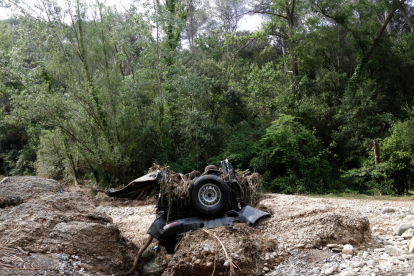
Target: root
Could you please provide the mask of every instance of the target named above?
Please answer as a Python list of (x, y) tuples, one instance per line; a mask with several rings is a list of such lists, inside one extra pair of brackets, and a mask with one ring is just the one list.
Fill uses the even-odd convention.
[(138, 252), (133, 264), (133, 265), (129, 271), (125, 273), (121, 273), (116, 275), (119, 276), (125, 276), (132, 275), (134, 274), (136, 269), (138, 265), (138, 263), (142, 255), (145, 250), (151, 243), (154, 237), (150, 236), (149, 237), (145, 243), (140, 249)]
[(225, 254), (226, 258), (229, 263), (230, 271), (229, 275), (232, 276), (236, 275), (234, 268), (234, 267), (238, 268), (237, 267), (233, 262), (229, 256), (224, 246), (224, 245), (220, 239), (213, 233), (212, 233), (205, 229), (201, 229), (201, 230), (210, 235), (214, 237), (221, 245)]

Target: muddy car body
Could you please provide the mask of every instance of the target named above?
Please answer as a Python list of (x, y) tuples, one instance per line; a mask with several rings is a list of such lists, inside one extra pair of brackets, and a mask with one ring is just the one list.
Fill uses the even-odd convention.
[(213, 228), (221, 226), (230, 226), (235, 222), (241, 222), (253, 225), (257, 220), (270, 214), (256, 209), (250, 206), (254, 194), (251, 185), (239, 181), (229, 161), (224, 159), (219, 170), (216, 166), (207, 166), (203, 174), (193, 172), (187, 177), (181, 174), (175, 174), (167, 168), (157, 169), (133, 181), (124, 188), (118, 191), (109, 190), (105, 193), (111, 197), (131, 199), (142, 199), (154, 192), (158, 193), (157, 211), (157, 218), (146, 232), (158, 240), (168, 251), (172, 251), (178, 234), (203, 228)]

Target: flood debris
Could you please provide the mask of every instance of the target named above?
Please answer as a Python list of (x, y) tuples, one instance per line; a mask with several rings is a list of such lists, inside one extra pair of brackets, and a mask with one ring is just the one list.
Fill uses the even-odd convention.
[[(161, 167), (154, 163), (147, 174), (133, 181), (121, 190), (115, 191), (111, 189), (106, 192), (107, 196), (132, 199), (142, 199), (151, 194), (156, 194), (158, 200), (156, 213), (157, 217), (150, 227), (147, 232), (150, 236), (158, 240), (160, 245), (165, 247), (168, 253), (173, 253), (180, 238), (180, 234), (196, 230), (201, 228), (210, 229), (223, 226), (232, 226), (236, 221), (252, 225), (261, 218), (268, 217), (269, 213), (261, 211), (251, 206), (257, 204), (257, 190), (260, 185), (260, 174), (248, 171), (235, 171), (228, 160), (220, 161), (220, 168), (214, 165), (207, 166), (202, 174), (194, 171), (186, 175), (174, 172), (168, 167)], [(140, 257), (139, 252), (133, 266), (129, 272), (120, 275), (123, 275), (134, 272)], [(234, 274), (233, 262), (228, 257), (227, 261), (230, 265), (230, 273)], [(140, 252), (144, 250), (150, 243), (146, 243), (140, 250)]]

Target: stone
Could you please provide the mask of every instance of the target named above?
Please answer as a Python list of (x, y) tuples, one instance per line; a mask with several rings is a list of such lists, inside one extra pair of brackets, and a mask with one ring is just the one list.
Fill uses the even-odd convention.
[(385, 253), (386, 253), (392, 256), (399, 256), (407, 253), (405, 251), (393, 246), (386, 246), (385, 249)]
[(327, 275), (331, 275), (335, 272), (337, 271), (338, 267), (335, 263), (334, 265), (324, 270), (324, 274)]
[(346, 244), (342, 250), (342, 253), (345, 254), (349, 255), (353, 255), (353, 246), (349, 244)]
[(414, 228), (414, 225), (412, 224), (405, 223), (395, 227), (394, 231), (394, 235), (396, 235), (400, 236), (407, 230), (411, 228)]
[(342, 271), (338, 274), (336, 275), (341, 276), (356, 276), (357, 274), (357, 272), (350, 270), (345, 270), (343, 271)]
[(394, 213), (396, 210), (393, 208), (384, 208), (382, 211), (383, 214), (392, 213)]
[(271, 270), (269, 268), (265, 266), (263, 269), (266, 273), (267, 272)]
[(147, 263), (143, 266), (144, 274), (145, 275), (160, 275), (164, 271), (163, 267), (155, 262), (150, 262), (148, 263)]
[(414, 236), (410, 241), (408, 245), (408, 253), (414, 253)]
[(414, 235), (414, 229), (412, 228), (408, 229), (401, 235), (404, 239), (411, 239)]
[(352, 255), (344, 254), (342, 254), (342, 258), (344, 259), (348, 259), (352, 258)]
[(414, 221), (414, 215), (407, 215), (403, 220), (403, 222), (409, 222)]
[(308, 272), (311, 274), (320, 274), (321, 270), (319, 267), (316, 267), (314, 268), (310, 271)]
[(341, 263), (339, 267), (341, 268), (339, 269), (343, 269), (341, 270), (348, 268), (348, 265), (344, 263)]
[(374, 252), (384, 252), (385, 250), (385, 248), (376, 248), (375, 247)]

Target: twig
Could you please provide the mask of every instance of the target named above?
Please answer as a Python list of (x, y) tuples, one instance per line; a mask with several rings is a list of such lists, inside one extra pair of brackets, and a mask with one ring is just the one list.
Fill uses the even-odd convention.
[(234, 268), (234, 267), (238, 268), (237, 267), (233, 262), (229, 256), (224, 246), (224, 245), (218, 237), (213, 233), (212, 233), (205, 229), (201, 229), (201, 230), (210, 235), (214, 237), (220, 243), (222, 247), (230, 267), (230, 271), (229, 275), (232, 276), (236, 274)]
[(30, 252), (26, 251), (24, 251), (21, 247), (17, 247), (17, 248), (21, 253), (29, 256), (30, 254)]
[(214, 257), (214, 264), (213, 271), (211, 275), (212, 276), (214, 276), (215, 271), (216, 267), (216, 260), (218, 247), (218, 243), (216, 240), (216, 251)]

